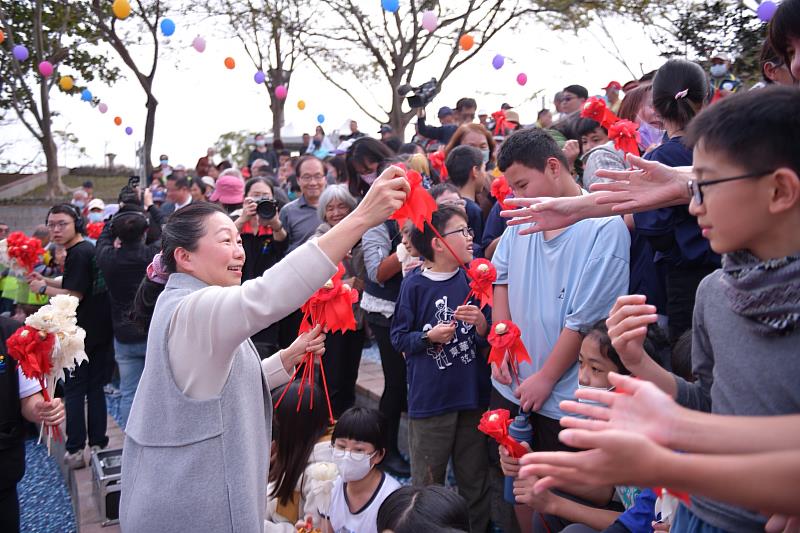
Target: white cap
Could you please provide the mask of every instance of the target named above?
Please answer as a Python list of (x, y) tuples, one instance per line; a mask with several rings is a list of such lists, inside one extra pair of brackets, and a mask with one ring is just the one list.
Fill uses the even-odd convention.
[(88, 211), (90, 211), (94, 209), (99, 209), (104, 211), (106, 206), (103, 200), (99, 198), (94, 198), (89, 202), (87, 207)]

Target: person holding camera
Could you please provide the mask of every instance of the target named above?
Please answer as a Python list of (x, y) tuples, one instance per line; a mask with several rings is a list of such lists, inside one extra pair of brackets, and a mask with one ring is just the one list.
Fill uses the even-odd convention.
[[(267, 270), (284, 258), (288, 248), (288, 235), (278, 216), (280, 204), (275, 198), (275, 190), (269, 179), (262, 177), (254, 177), (247, 181), (244, 188), (244, 202), (241, 216), (235, 220), (235, 224), (240, 233), (245, 254), (245, 260), (242, 270), (242, 282), (259, 277)], [(266, 358), (279, 350), (281, 346), (279, 324), (276, 323), (260, 331), (251, 337), (261, 358)]]

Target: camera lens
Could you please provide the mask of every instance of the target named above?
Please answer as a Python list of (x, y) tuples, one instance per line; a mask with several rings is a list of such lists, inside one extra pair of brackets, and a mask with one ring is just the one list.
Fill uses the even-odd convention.
[(277, 202), (272, 199), (264, 199), (258, 201), (256, 211), (260, 218), (265, 220), (272, 219), (276, 215), (277, 211)]

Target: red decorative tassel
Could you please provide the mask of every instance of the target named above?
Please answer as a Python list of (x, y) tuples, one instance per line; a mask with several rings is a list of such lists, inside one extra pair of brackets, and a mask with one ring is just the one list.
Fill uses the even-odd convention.
[(480, 302), (481, 309), (487, 305), (493, 306), (493, 285), (497, 277), (497, 272), (493, 264), (489, 261), (482, 258), (472, 260), (467, 273), (471, 280), (470, 285), (470, 292), (462, 305), (465, 305), (473, 295), (477, 297)]
[(513, 458), (520, 458), (527, 453), (527, 450), (517, 441), (508, 434), (508, 427), (512, 422), (509, 411), (505, 409), (496, 409), (498, 410), (488, 411), (483, 414), (477, 429), (495, 440), (500, 445), (504, 446)]
[(631, 121), (622, 119), (617, 121), (608, 128), (609, 138), (613, 140), (616, 148), (625, 152), (639, 156), (639, 151), (638, 145), (640, 141), (640, 136), (638, 130), (638, 124)]
[(676, 498), (682, 502), (688, 507), (692, 506), (691, 505), (690, 494), (686, 492), (678, 491), (673, 490), (665, 487), (654, 487), (652, 490), (654, 491), (657, 497), (661, 497), (662, 493), (665, 491), (670, 495)]
[(440, 182), (444, 182), (448, 178), (448, 174), (445, 162), (446, 157), (444, 151), (441, 149), (436, 152), (430, 154), (428, 158), (432, 168), (438, 172), (440, 178)]
[(522, 362), (531, 362), (531, 359), (521, 339), (521, 332), (518, 326), (510, 321), (501, 321), (494, 324), (487, 339), (491, 347), (488, 362), (489, 364), (494, 363), (499, 366), (503, 363), (506, 353), (510, 354), (511, 371), (519, 384), (518, 369), (518, 365)]
[(390, 218), (397, 221), (401, 229), (407, 220), (411, 220), (415, 227), (422, 231), (424, 228), (424, 222), (430, 222), (432, 213), (437, 209), (437, 204), (427, 191), (422, 187), (422, 177), (418, 172), (405, 168), (406, 172), (406, 177), (410, 187), (410, 191), (407, 195), (404, 203)]
[(493, 180), (491, 185), (490, 194), (499, 202), (502, 209), (504, 210), (509, 209), (504, 202), (506, 198), (512, 194), (512, 191), (505, 177), (501, 175)]
[(38, 264), (45, 251), (42, 247), (40, 239), (33, 237), (28, 237), (22, 232), (11, 232), (7, 238), (7, 253), (10, 259), (12, 259), (21, 267), (25, 269), (28, 273), (32, 272), (34, 267)]
[(619, 119), (607, 106), (605, 100), (597, 96), (587, 99), (581, 110), (580, 116), (584, 118), (588, 118), (597, 122), (608, 131), (612, 124), (618, 121)]
[(105, 222), (93, 222), (86, 225), (87, 236), (92, 239), (97, 240), (102, 232), (104, 227)]
[(495, 112), (491, 115), (495, 122), (495, 125), (493, 133), (495, 135), (505, 135), (506, 129), (508, 126), (506, 113), (503, 109)]

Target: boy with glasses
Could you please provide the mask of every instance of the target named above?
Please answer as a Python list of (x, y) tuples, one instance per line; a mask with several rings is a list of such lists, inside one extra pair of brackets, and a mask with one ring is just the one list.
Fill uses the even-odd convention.
[(444, 484), (448, 460), (452, 458), (459, 492), (469, 503), (472, 531), (486, 532), (490, 515), (487, 478), (488, 470), (486, 439), (477, 429), (482, 413), (488, 405), (490, 387), (488, 366), (483, 358), (478, 356), (478, 346), (484, 343), (489, 327), (489, 307), (480, 309), (475, 298), (466, 299), (470, 291), (469, 280), (460, 265), (472, 260), (472, 232), (463, 209), (450, 205), (440, 205), (423, 231), (413, 228), (410, 242), (432, 266), (420, 273), (409, 274), (403, 281), (395, 311), (391, 331), (392, 345), (405, 355), (408, 385), (409, 440), (412, 480), (415, 485)]
[[(797, 347), (800, 340), (800, 214), (800, 122), (800, 92), (790, 87), (773, 87), (727, 97), (699, 114), (690, 127), (684, 142), (694, 147), (694, 179), (688, 183), (692, 196), (690, 209), (714, 252), (723, 254), (722, 267), (705, 278), (698, 287), (692, 329), (692, 364), (696, 382), (690, 383), (658, 367), (643, 351), (642, 342), (646, 325), (655, 321), (654, 309), (639, 294), (620, 298), (608, 318), (609, 334), (625, 366), (637, 377), (653, 382), (684, 406), (721, 415), (766, 416), (800, 413), (800, 361)], [(768, 518), (754, 511), (693, 495), (691, 508), (681, 505), (673, 522), (673, 531), (762, 531)]]

